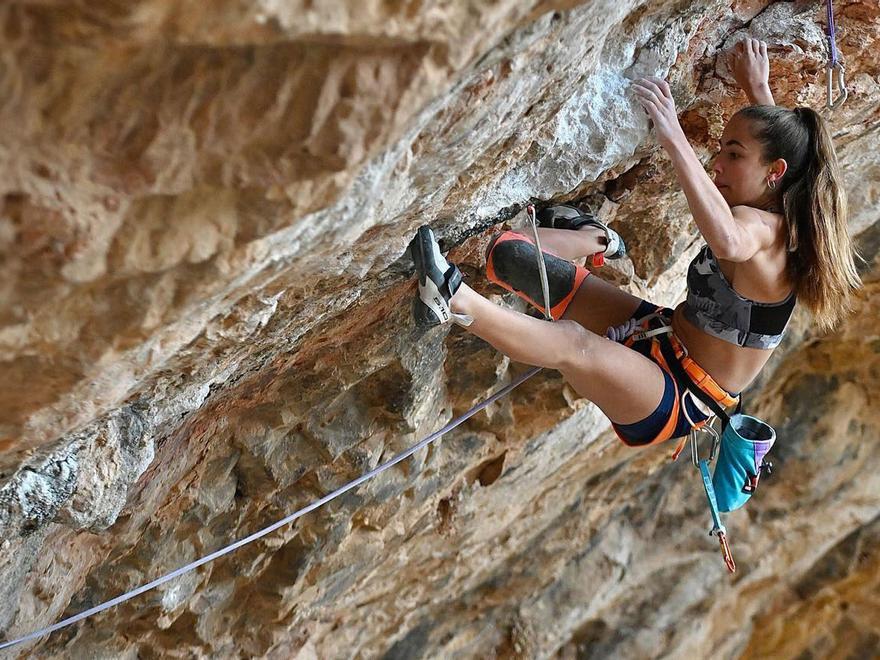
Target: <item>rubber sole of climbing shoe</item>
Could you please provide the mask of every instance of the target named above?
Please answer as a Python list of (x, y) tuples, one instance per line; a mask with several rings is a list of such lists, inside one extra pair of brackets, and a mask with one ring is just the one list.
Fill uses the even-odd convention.
[(424, 329), (451, 322), (455, 322), (461, 325), (469, 325), (474, 320), (468, 316), (454, 313), (450, 310), (449, 302), (462, 283), (461, 273), (457, 266), (448, 264), (442, 253), (430, 227), (422, 225), (408, 247), (415, 266), (418, 279), (419, 295), (413, 300), (412, 311), (417, 326)]
[[(511, 231), (507, 231), (495, 237), (486, 249), (486, 273), (489, 280), (507, 290), (512, 292), (543, 313), (544, 309), (544, 298), (537, 256), (537, 248), (531, 240), (520, 234)], [(561, 317), (583, 281), (590, 274), (586, 269), (547, 251), (542, 251), (547, 276), (551, 317), (557, 319)]]

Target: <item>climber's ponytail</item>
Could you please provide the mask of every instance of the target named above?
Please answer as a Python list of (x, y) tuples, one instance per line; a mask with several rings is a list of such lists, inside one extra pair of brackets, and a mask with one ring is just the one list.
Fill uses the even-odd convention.
[(862, 285), (855, 263), (856, 253), (848, 229), (847, 199), (830, 131), (823, 117), (807, 106), (791, 110), (778, 106), (751, 106), (740, 111), (750, 122), (753, 135), (762, 145), (764, 162), (768, 164), (780, 158), (788, 162), (788, 169), (779, 182), (788, 234), (789, 268), (798, 298), (812, 313), (820, 331), (825, 332), (834, 328), (853, 308), (852, 293)]

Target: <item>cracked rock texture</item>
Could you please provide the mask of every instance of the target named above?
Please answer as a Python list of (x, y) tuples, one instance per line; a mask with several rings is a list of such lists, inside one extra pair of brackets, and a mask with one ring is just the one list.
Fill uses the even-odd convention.
[[(0, 9), (0, 635), (12, 639), (103, 602), (279, 520), (403, 451), (527, 371), (456, 327), (417, 333), (409, 310), (416, 288), (406, 246), (418, 226), (429, 222), (471, 285), (497, 302), (524, 308), (482, 277), (483, 247), (499, 227), (524, 227), (523, 202), (572, 201), (591, 205), (625, 237), (629, 258), (605, 266), (597, 275), (658, 304), (672, 305), (684, 296), (684, 270), (701, 243), (673, 171), (626, 82), (651, 74), (669, 79), (683, 128), (707, 166), (726, 120), (747, 102), (718, 55), (748, 35), (768, 42), (776, 103), (825, 108), (825, 3), (518, 0), (452, 2), (9, 0)], [(720, 561), (697, 473), (685, 460), (670, 462), (671, 445), (633, 451), (614, 438), (603, 415), (545, 370), (411, 458), (256, 542), (84, 622), (7, 652), (4, 657), (140, 658), (181, 657), (347, 658), (870, 657), (880, 648), (880, 452), (877, 411), (880, 394), (880, 7), (875, 1), (833, 3), (850, 99), (828, 116), (845, 176), (865, 284), (855, 312), (835, 333), (820, 337), (800, 311), (785, 342), (747, 393), (749, 410), (776, 425), (775, 472), (747, 507), (726, 517), (739, 572), (729, 577)]]

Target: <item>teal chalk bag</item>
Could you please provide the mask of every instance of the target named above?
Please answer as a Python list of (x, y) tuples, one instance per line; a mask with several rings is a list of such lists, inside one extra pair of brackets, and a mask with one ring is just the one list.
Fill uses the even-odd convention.
[(761, 473), (770, 471), (771, 465), (764, 460), (776, 439), (775, 429), (757, 417), (735, 413), (725, 425), (721, 436), (719, 453), (713, 474), (712, 481), (719, 510), (723, 512), (732, 511), (742, 506), (756, 490)]

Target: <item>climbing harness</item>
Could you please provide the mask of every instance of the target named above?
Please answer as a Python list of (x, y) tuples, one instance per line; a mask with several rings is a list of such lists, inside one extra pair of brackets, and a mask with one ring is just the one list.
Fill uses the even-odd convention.
[[(606, 332), (607, 338), (618, 343), (623, 343), (630, 339), (635, 342), (661, 335), (673, 333), (673, 329), (664, 315), (658, 311), (639, 318), (631, 318), (623, 324), (609, 327)], [(690, 398), (691, 403), (706, 414), (712, 416), (711, 411), (707, 410), (700, 400), (696, 398), (689, 389), (685, 388), (680, 397), (680, 409), (691, 426), (700, 427), (705, 421), (696, 423), (691, 419), (687, 409), (686, 400)], [(657, 327), (636, 332), (643, 324), (647, 328), (651, 326), (645, 322), (649, 322), (653, 319), (660, 319)], [(673, 454), (673, 460), (676, 460), (688, 438), (684, 437)], [(684, 352), (682, 358), (688, 357), (687, 348), (680, 344), (681, 348)]]
[[(826, 69), (827, 97), (827, 107), (832, 110), (838, 107), (847, 99), (848, 93), (845, 82), (845, 68), (842, 62), (839, 61), (835, 40), (835, 30), (832, 0), (827, 0), (827, 32), (829, 57)], [(837, 83), (838, 91), (840, 95), (837, 100), (833, 100), (833, 74), (836, 69), (837, 73)]]

